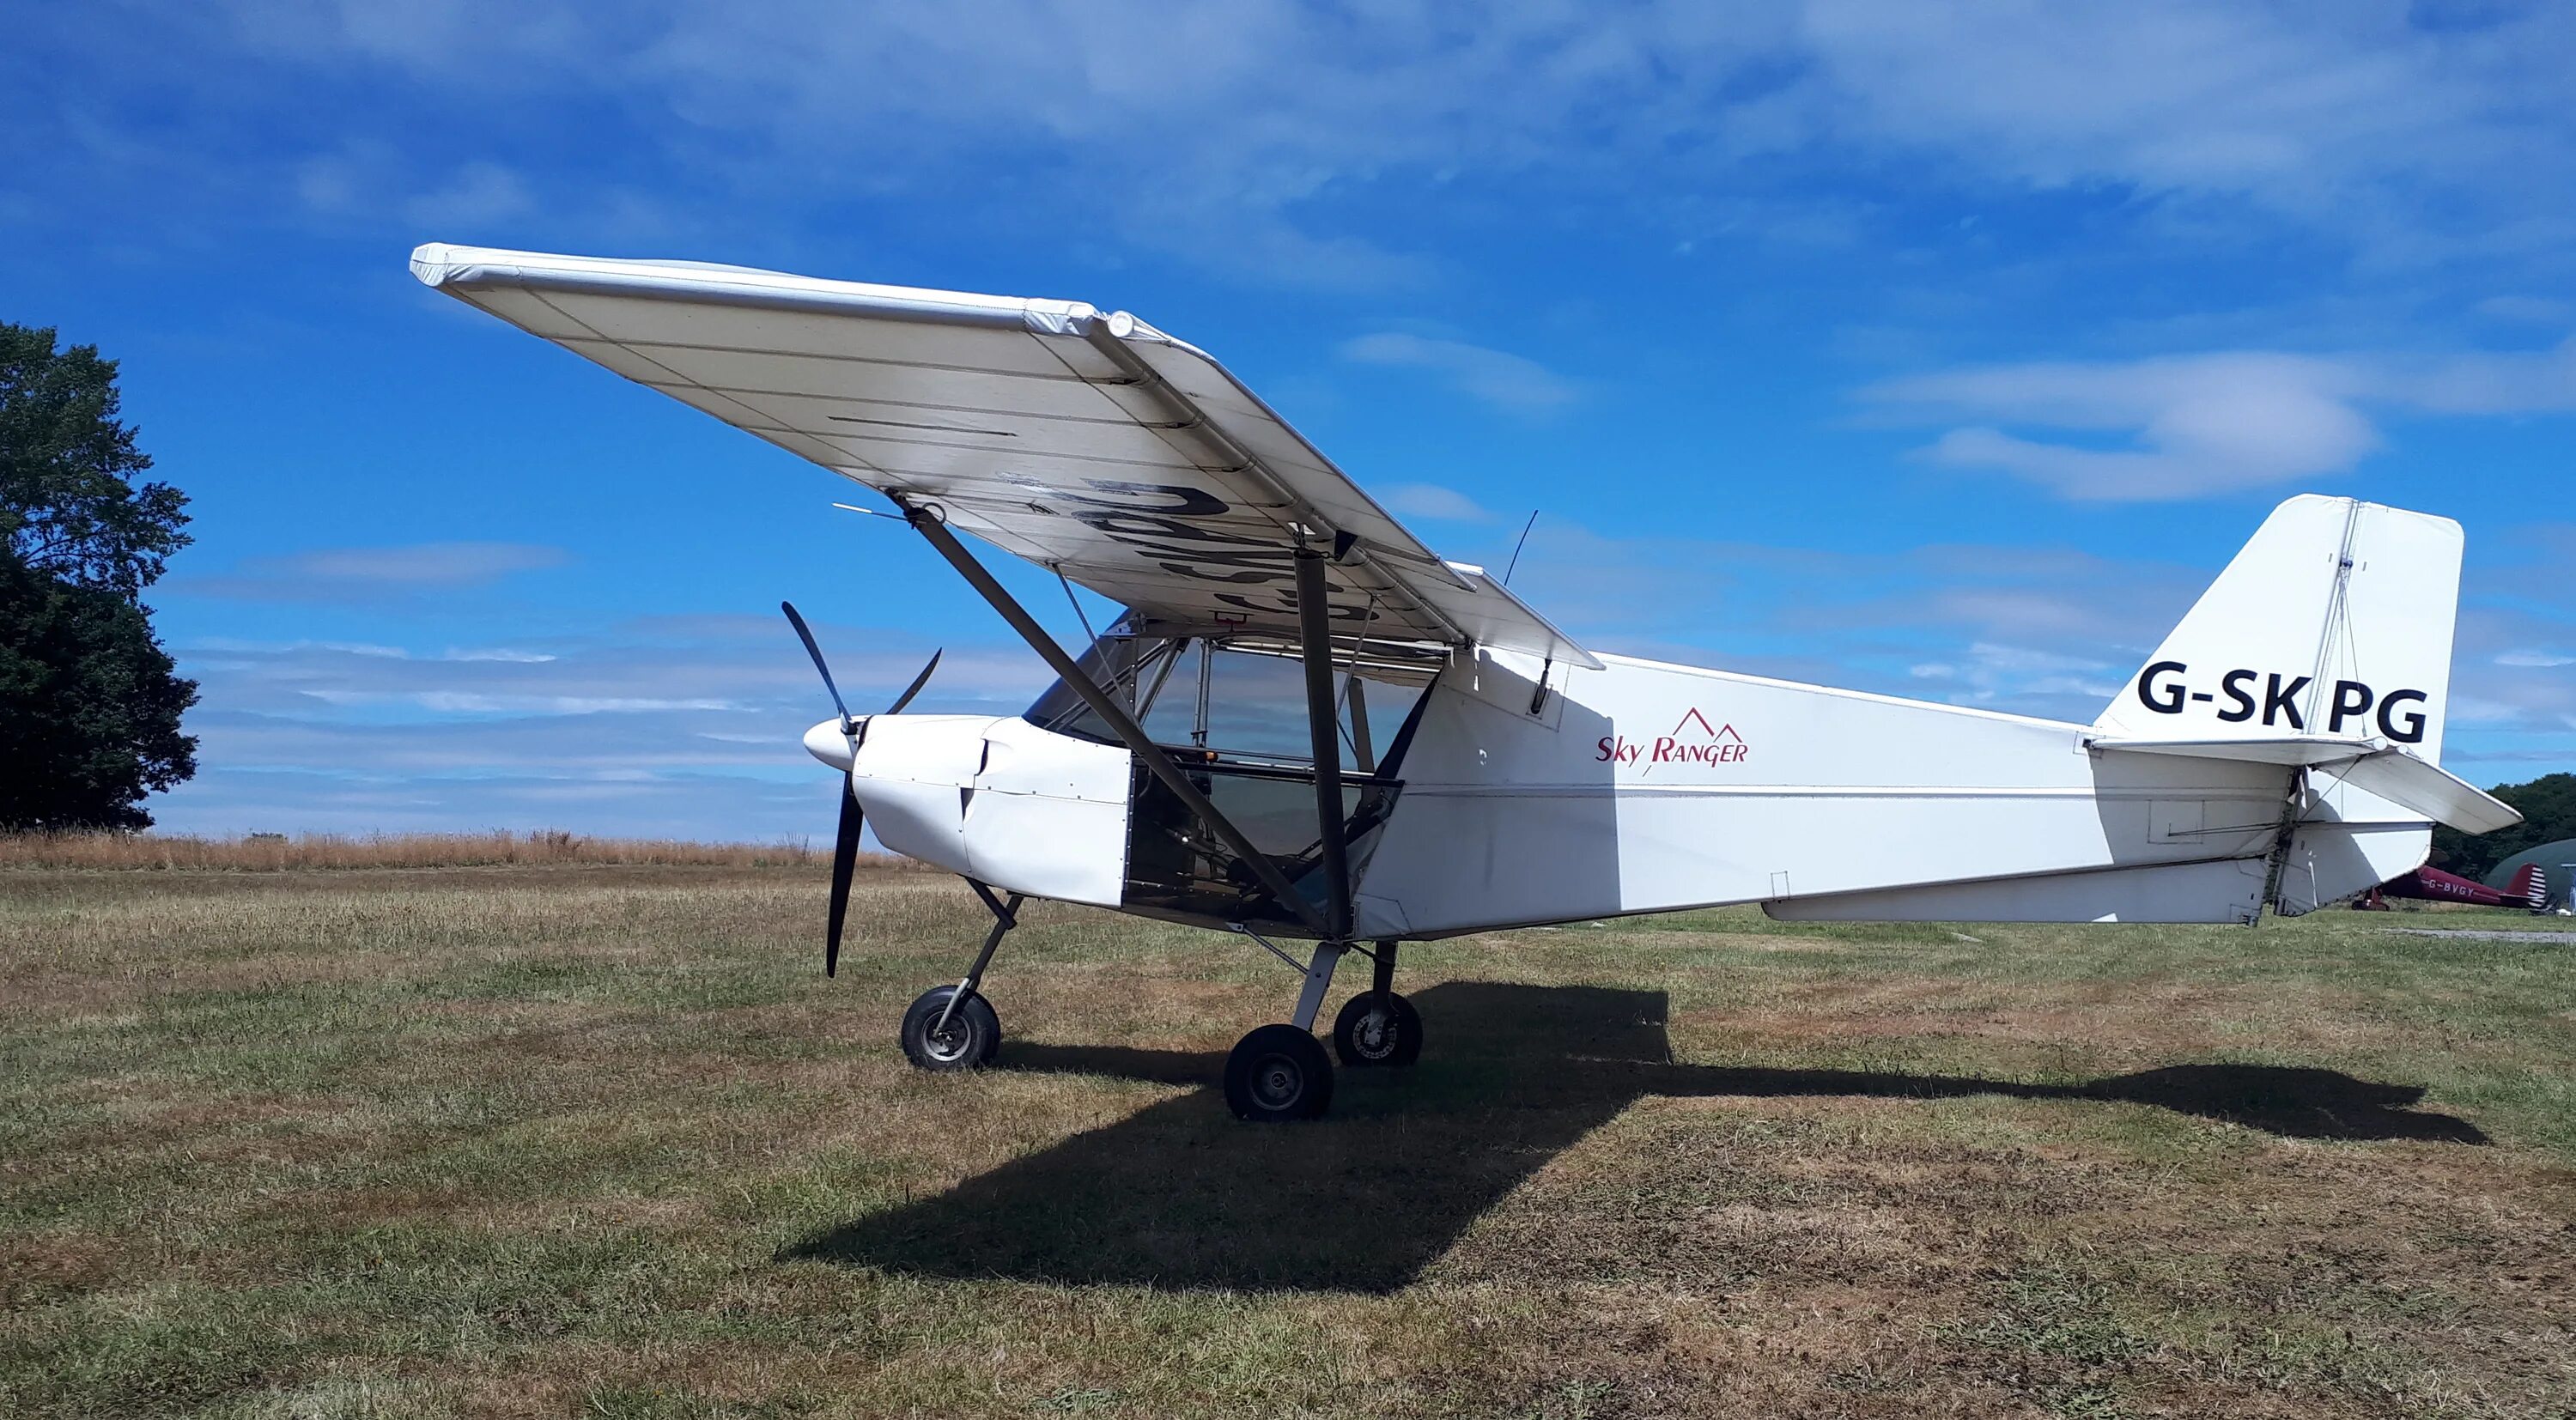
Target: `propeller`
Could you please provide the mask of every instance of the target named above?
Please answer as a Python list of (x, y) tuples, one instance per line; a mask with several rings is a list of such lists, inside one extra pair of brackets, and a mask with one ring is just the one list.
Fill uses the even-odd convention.
[[(825, 967), (827, 977), (835, 975), (863, 823), (863, 811), (855, 791), (855, 755), (841, 795), (833, 863), (826, 936)], [(868, 721), (851, 715), (808, 624), (789, 601), (780, 605), (813, 661), (840, 716), (843, 733), (863, 745)], [(899, 714), (926, 685), (944, 653), (944, 648), (935, 652), (921, 671), (882, 714)]]

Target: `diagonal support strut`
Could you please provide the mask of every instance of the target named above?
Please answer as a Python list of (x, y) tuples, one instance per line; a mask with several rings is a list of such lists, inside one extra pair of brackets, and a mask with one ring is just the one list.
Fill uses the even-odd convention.
[(1340, 762), (1340, 749), (1330, 634), (1329, 592), (1323, 552), (1301, 541), (1293, 557), (1315, 776), (1315, 787), (1322, 867), (1327, 889), (1327, 941), (1346, 942), (1351, 928), (1352, 906)]
[(1076, 695), (1116, 734), (1144, 766), (1245, 863), (1266, 890), (1319, 938), (1335, 936), (1329, 919), (1301, 896), (1275, 862), (1263, 852), (1201, 792), (1163, 749), (1154, 744), (1132, 717), (1113, 700), (973, 556), (939, 517), (923, 506), (904, 505), (907, 520), (1035, 651)]

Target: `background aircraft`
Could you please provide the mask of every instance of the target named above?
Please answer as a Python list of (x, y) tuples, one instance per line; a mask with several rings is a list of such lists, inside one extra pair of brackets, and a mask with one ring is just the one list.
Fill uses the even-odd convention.
[(2353, 905), (2365, 908), (2381, 908), (2385, 897), (2461, 903), (2485, 906), (2523, 906), (2539, 912), (2548, 901), (2546, 873), (2536, 864), (2527, 864), (2514, 874), (2503, 889), (2495, 888), (2427, 866), (2400, 875), (2372, 889)]
[[(1252, 1030), (1228, 1059), (1226, 1097), (1246, 1119), (1313, 1118), (1329, 1104), (1333, 1067), (1312, 1030), (1342, 957), (1368, 955), (1375, 979), (1338, 1013), (1332, 1043), (1345, 1067), (1404, 1063), (1422, 1048), (1418, 1014), (1392, 986), (1400, 941), (1749, 901), (1782, 918), (2226, 922), (2311, 910), (2422, 864), (2434, 821), (2477, 833), (2517, 821), (2514, 811), (2438, 768), (2461, 552), (2456, 523), (2350, 499), (2303, 496), (2283, 502), (2099, 719), (2085, 726), (1595, 653), (1576, 644), (1482, 569), (1440, 559), (1209, 356), (1129, 315), (1072, 303), (865, 285), (690, 263), (620, 261), (430, 245), (412, 257), (421, 281), (881, 493), (1061, 677), (1022, 717), (919, 715), (850, 712), (803, 620), (789, 611), (839, 711), (804, 742), (847, 778), (825, 953), (833, 968), (863, 819), (889, 849), (962, 874), (992, 909), (995, 924), (961, 982), (927, 991), (905, 1016), (903, 1048), (924, 1069), (966, 1069), (992, 1060), (1001, 1032), (981, 978), (1023, 899), (1040, 896), (1231, 930), (1277, 955), (1304, 978), (1288, 1021)], [(1078, 658), (1062, 649), (966, 549), (963, 531), (1128, 607)], [(1303, 963), (1271, 939), (1312, 940)]]

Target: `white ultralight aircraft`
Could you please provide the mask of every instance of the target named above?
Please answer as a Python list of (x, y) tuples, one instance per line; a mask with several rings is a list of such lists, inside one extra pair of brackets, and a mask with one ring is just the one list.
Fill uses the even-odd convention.
[[(1024, 716), (901, 715), (920, 680), (883, 713), (826, 719), (803, 742), (845, 777), (825, 962), (835, 963), (863, 816), (886, 848), (965, 876), (996, 919), (969, 972), (915, 1001), (901, 1027), (906, 1055), (928, 1070), (969, 1069), (992, 1059), (1001, 1031), (979, 985), (1023, 898), (1048, 898), (1236, 931), (1305, 974), (1290, 1021), (1254, 1029), (1229, 1056), (1224, 1091), (1238, 1116), (1313, 1118), (1329, 1104), (1333, 1067), (1312, 1029), (1340, 958), (1371, 957), (1375, 982), (1339, 1012), (1333, 1052), (1349, 1068), (1409, 1062), (1422, 1047), (1419, 1017), (1391, 985), (1400, 941), (1753, 901), (1777, 919), (2254, 923), (2264, 906), (2297, 915), (2419, 866), (2435, 821), (2477, 833), (2515, 823), (2516, 812), (2438, 767), (2463, 539), (2451, 520), (2345, 499), (2302, 495), (2280, 505), (2103, 714), (2087, 726), (1587, 652), (1483, 571), (1438, 557), (1211, 357), (1128, 314), (1071, 303), (869, 285), (694, 263), (607, 260), (428, 244), (411, 258), (420, 281), (882, 494), (1059, 675)], [(964, 547), (967, 532), (1128, 608), (1079, 658), (1067, 654)], [(1314, 942), (1302, 964), (1271, 939)]]

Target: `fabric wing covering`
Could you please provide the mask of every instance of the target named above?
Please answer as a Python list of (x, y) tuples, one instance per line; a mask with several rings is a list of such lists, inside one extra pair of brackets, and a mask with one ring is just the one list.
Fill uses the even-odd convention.
[(1593, 668), (1599, 663), (1480, 570), (1442, 561), (1208, 355), (1123, 313), (1103, 315), (1088, 305), (861, 284), (694, 263), (610, 260), (425, 244), (412, 257), (420, 281), (907, 505), (933, 507), (951, 524), (1129, 607), (1145, 625), (1296, 635), (1292, 556), (1299, 527), (1329, 552), (1338, 535), (1346, 550), (1328, 569), (1335, 639), (1346, 650), (1364, 638), (1375, 658), (1481, 645)]

